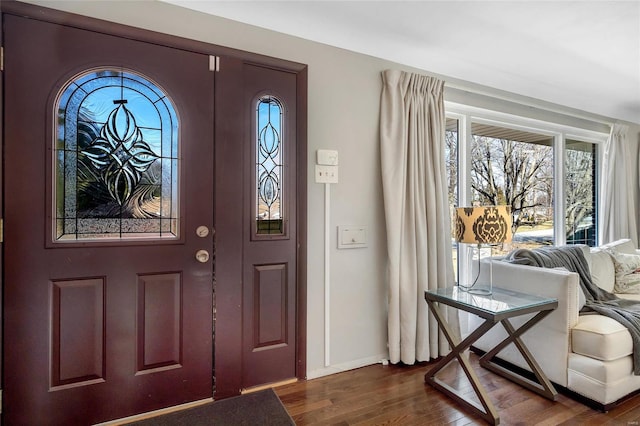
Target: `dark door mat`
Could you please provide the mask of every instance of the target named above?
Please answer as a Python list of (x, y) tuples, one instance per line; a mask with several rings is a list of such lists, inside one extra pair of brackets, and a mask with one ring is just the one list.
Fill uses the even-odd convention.
[(216, 401), (191, 408), (127, 424), (127, 425), (144, 426), (206, 426), (211, 425), (222, 426), (257, 425), (280, 426), (290, 426), (295, 424), (278, 397), (272, 389), (268, 389), (261, 391), (247, 394)]

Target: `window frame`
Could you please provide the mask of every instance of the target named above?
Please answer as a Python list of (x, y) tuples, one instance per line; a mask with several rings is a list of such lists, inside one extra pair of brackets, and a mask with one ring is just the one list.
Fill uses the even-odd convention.
[[(185, 243), (184, 214), (185, 205), (182, 198), (185, 188), (185, 179), (182, 164), (182, 128), (179, 124), (182, 122), (180, 109), (168, 90), (148, 75), (139, 70), (106, 64), (99, 66), (86, 68), (69, 75), (53, 92), (47, 103), (47, 112), (49, 125), (46, 130), (47, 138), (50, 142), (46, 149), (47, 163), (47, 175), (50, 180), (46, 186), (49, 190), (46, 193), (47, 216), (45, 222), (45, 247), (50, 248), (97, 247), (117, 247), (159, 245), (179, 245)], [(56, 238), (57, 202), (56, 172), (58, 133), (58, 110), (60, 98), (68, 86), (84, 76), (104, 70), (114, 70), (118, 72), (131, 73), (150, 82), (162, 92), (172, 107), (177, 125), (176, 141), (177, 145), (177, 167), (174, 171), (178, 181), (176, 187), (178, 193), (175, 200), (178, 224), (176, 229), (177, 236), (138, 235), (127, 238), (117, 238), (113, 237), (101, 238), (62, 239)]]
[[(287, 113), (288, 107), (282, 95), (274, 90), (269, 91), (261, 91), (252, 98), (249, 111), (251, 117), (250, 121), (249, 160), (247, 163), (250, 168), (250, 183), (251, 187), (249, 192), (251, 201), (250, 214), (251, 219), (250, 236), (250, 241), (264, 241), (287, 240), (290, 238), (288, 222), (289, 216), (291, 209), (286, 194), (289, 183), (288, 178), (288, 163), (290, 160), (287, 147), (289, 135), (287, 133), (287, 125), (289, 118)], [(282, 233), (258, 233), (258, 203), (255, 201), (258, 199), (257, 170), (258, 146), (257, 135), (259, 131), (258, 126), (258, 120), (257, 107), (261, 100), (267, 98), (271, 98), (275, 99), (281, 108), (280, 151), (281, 160), (280, 173), (280, 208), (282, 224)]]

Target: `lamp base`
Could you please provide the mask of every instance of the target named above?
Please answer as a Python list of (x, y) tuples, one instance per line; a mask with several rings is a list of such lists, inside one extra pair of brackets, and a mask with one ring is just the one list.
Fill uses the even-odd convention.
[[(481, 244), (478, 244), (477, 247), (474, 247), (477, 253), (477, 260), (478, 258), (476, 276), (472, 284), (468, 285), (463, 285), (458, 282), (458, 287), (464, 292), (471, 294), (477, 295), (488, 296), (492, 295), (492, 266), (490, 272), (490, 280), (487, 287), (482, 287), (476, 288), (477, 281), (480, 275), (481, 263)], [(470, 263), (469, 256), (469, 252), (467, 252), (466, 260)], [(470, 246), (469, 250), (473, 249)], [(492, 253), (491, 251), (490, 258), (491, 258)], [(489, 247), (492, 249), (492, 246)], [(470, 256), (473, 258), (473, 255)]]

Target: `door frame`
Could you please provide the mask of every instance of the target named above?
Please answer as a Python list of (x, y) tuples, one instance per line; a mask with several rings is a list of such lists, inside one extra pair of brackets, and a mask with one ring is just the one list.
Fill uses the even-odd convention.
[[(11, 0), (4, 0), (0, 5), (0, 18), (4, 14), (13, 14), (29, 18), (141, 41), (208, 55), (230, 58), (245, 63), (252, 63), (267, 67), (275, 68), (297, 74), (297, 153), (296, 157), (297, 181), (296, 187), (297, 197), (296, 209), (297, 227), (296, 316), (296, 378), (301, 379), (306, 378), (306, 345), (307, 253), (307, 90), (308, 68), (306, 64), (283, 60), (231, 48), (102, 20)], [(237, 372), (237, 384), (227, 382), (228, 386), (219, 390), (216, 382), (216, 396), (220, 398), (234, 395), (240, 392), (241, 373)], [(214, 359), (213, 371), (225, 371), (227, 361)], [(3, 120), (0, 120), (0, 167), (3, 163)], [(0, 168), (0, 186), (4, 193), (3, 172)], [(218, 140), (221, 125), (216, 126), (214, 136)], [(4, 369), (4, 346), (0, 354), (0, 361)], [(0, 211), (4, 214), (3, 198), (0, 196)], [(2, 23), (0, 19), (0, 46), (2, 44)], [(0, 315), (4, 307), (4, 301), (0, 299)], [(3, 117), (2, 104), (0, 102), (0, 116)], [(3, 96), (3, 88), (0, 83), (0, 96)], [(0, 256), (0, 269), (4, 258)], [(4, 284), (0, 274), (0, 287)], [(0, 244), (2, 232), (0, 227)], [(2, 377), (0, 368), (0, 381)]]
[(3, 37), (4, 31), (3, 22), (3, 4), (0, 3), (0, 49), (0, 77), (3, 77), (0, 81), (0, 191), (2, 191), (2, 196), (0, 196), (0, 382), (0, 413), (1, 411), (2, 391), (4, 387), (4, 333), (4, 322), (3, 324), (4, 313), (4, 232), (3, 228), (4, 224), (4, 134), (4, 112), (3, 108), (4, 104), (4, 42)]

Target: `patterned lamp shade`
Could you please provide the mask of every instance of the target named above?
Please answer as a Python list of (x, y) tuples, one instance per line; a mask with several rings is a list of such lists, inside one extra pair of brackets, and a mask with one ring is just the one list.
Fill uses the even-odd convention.
[(512, 238), (511, 223), (512, 225), (510, 206), (485, 206), (481, 207), (468, 207), (456, 208), (455, 222), (455, 238), (457, 242), (473, 244), (496, 244), (506, 242), (510, 242)]

